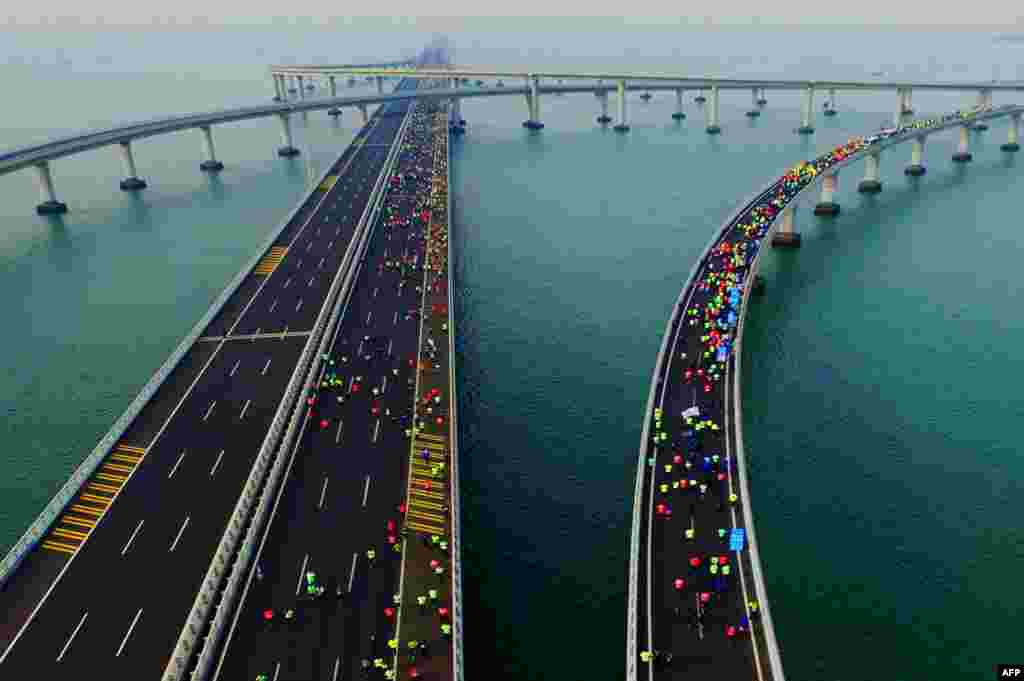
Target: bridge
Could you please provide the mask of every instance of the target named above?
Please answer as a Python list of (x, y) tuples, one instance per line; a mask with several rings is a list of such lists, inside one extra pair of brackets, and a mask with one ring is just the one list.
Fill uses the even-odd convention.
[[(462, 678), (457, 451), (448, 238), (448, 135), (462, 128), (458, 102), (464, 97), (524, 95), (538, 130), (540, 93), (620, 93), (620, 126), (626, 127), (625, 91), (682, 88), (683, 82), (562, 84), (464, 88), (445, 69), (423, 69), (445, 77), (402, 79), (395, 93), (323, 98), (166, 118), (79, 135), (0, 154), (0, 174), (34, 166), (47, 200), (56, 203), (48, 163), (56, 158), (116, 143), (125, 155), (127, 179), (137, 178), (130, 141), (179, 129), (199, 128), (209, 142), (207, 162), (214, 161), (211, 125), (276, 114), (284, 121), (282, 156), (294, 155), (287, 118), (294, 112), (361, 106), (366, 123), (356, 139), (209, 310), (0, 565), (6, 621), (0, 629), (0, 669), (56, 675), (63, 665), (99, 667), (127, 676), (177, 678), (250, 672), (353, 677), (364, 664), (411, 676), (428, 669), (439, 678)], [(922, 175), (921, 148), (928, 135), (959, 130), (954, 162), (970, 161), (968, 131), (1007, 117), (1011, 123), (1005, 151), (1016, 151), (1021, 106), (992, 107), (988, 86), (961, 83), (952, 89), (979, 89), (979, 103), (964, 113), (908, 122), (910, 85), (900, 86), (895, 128), (853, 142), (798, 169), (760, 191), (724, 224), (688, 277), (659, 352), (643, 429), (631, 539), (627, 625), (627, 678), (679, 675), (698, 667), (735, 678), (784, 679), (758, 556), (746, 474), (738, 384), (743, 317), (756, 277), (760, 243), (771, 232), (772, 245), (796, 247), (795, 202), (820, 184), (819, 214), (836, 214), (834, 195), (840, 169), (865, 159), (864, 193), (882, 190), (877, 174), (883, 150), (911, 141), (910, 175)], [(716, 122), (718, 89), (755, 87), (749, 81), (698, 80), (712, 95), (708, 121)], [(338, 461), (337, 448), (351, 446), (385, 455), (361, 464)], [(343, 545), (321, 546), (339, 525), (357, 530)], [(272, 634), (281, 633), (308, 658), (287, 652)], [(383, 105), (371, 118), (365, 112), (369, 104)], [(304, 586), (316, 599), (297, 599)], [(144, 514), (157, 503), (159, 516)]]
[[(857, 138), (815, 160), (801, 164), (742, 203), (713, 236), (687, 278), (663, 336), (649, 393), (638, 460), (631, 542), (627, 620), (627, 679), (715, 677), (783, 681), (784, 675), (759, 558), (749, 488), (743, 435), (740, 381), (743, 325), (751, 294), (757, 288), (761, 241), (768, 237), (775, 246), (799, 246), (793, 219), (798, 201), (821, 181), (821, 196), (814, 212), (832, 216), (839, 211), (833, 195), (840, 169), (866, 158), (869, 176), (860, 185), (861, 192), (881, 191), (876, 172), (881, 150), (909, 141), (919, 146), (922, 136), (1004, 117), (1020, 117), (1023, 106), (922, 119), (868, 138)], [(919, 155), (907, 174), (923, 174)], [(964, 150), (953, 157), (961, 163), (971, 158)]]

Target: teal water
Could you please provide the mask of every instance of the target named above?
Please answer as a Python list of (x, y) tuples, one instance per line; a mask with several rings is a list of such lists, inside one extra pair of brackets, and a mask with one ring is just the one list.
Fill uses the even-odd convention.
[[(1003, 123), (972, 139), (975, 161), (964, 169), (951, 166), (952, 135), (931, 138), (924, 153), (929, 173), (917, 183), (901, 175), (909, 147), (883, 157), (883, 194), (865, 198), (855, 192), (860, 166), (840, 178), (841, 216), (833, 222), (798, 213), (804, 248), (764, 258), (768, 294), (751, 309), (744, 348), (746, 433), (758, 534), (787, 675), (791, 680), (982, 679), (1020, 651), (1017, 617), (1024, 604), (1017, 582), (1024, 546), (1019, 500), (1024, 472), (1015, 436), (1021, 401), (1014, 394), (1024, 330), (1016, 312), (1020, 162), (997, 151), (1006, 130)], [(640, 420), (663, 325), (685, 275), (708, 238), (739, 200), (788, 166), (891, 118), (889, 96), (841, 95), (839, 117), (819, 120), (812, 140), (793, 135), (799, 104), (795, 94), (773, 94), (761, 120), (743, 118), (749, 93), (722, 96), (723, 135), (710, 138), (689, 95), (686, 121), (674, 125), (670, 96), (629, 103), (633, 129), (625, 138), (593, 127), (597, 104), (590, 96), (544, 98), (540, 135), (524, 132), (525, 103), (501, 98), (463, 103), (470, 133), (453, 148), (468, 670), (474, 679), (612, 679), (622, 677), (628, 535)], [(21, 173), (0, 178), (0, 305), (7, 310), (0, 377), (5, 455), (0, 460), (0, 546), (9, 547), (264, 237), (352, 136), (353, 116), (336, 125), (316, 113), (295, 125), (303, 156), (293, 162), (278, 160), (275, 123), (261, 120), (215, 130), (217, 148), (228, 168), (215, 180), (198, 173), (200, 141), (194, 130), (138, 143), (136, 163), (151, 187), (135, 197), (117, 191), (121, 165), (112, 149), (100, 149), (53, 165), (57, 191), (72, 211), (59, 221), (36, 217), (33, 178)], [(242, 32), (215, 41), (199, 35), (180, 54), (160, 39), (140, 67), (127, 72), (66, 49), (74, 67), (59, 67), (24, 35), (0, 73), (31, 105), (5, 111), (0, 148), (120, 120), (264, 101), (271, 89), (261, 69), (288, 49), (297, 62), (396, 53), (409, 42), (364, 39), (348, 52), (318, 33), (307, 42)], [(920, 55), (946, 55), (947, 36), (873, 36), (879, 63), (859, 63), (859, 40), (747, 33), (735, 40), (704, 33), (678, 39), (627, 33), (627, 62), (611, 59), (608, 40), (565, 36), (556, 52), (520, 36), (459, 43), (458, 59), (470, 63), (554, 63), (657, 70), (681, 60), (697, 69), (816, 76), (833, 68), (850, 77)], [(946, 78), (990, 78), (996, 58), (978, 48), (906, 65), (907, 72)], [(965, 97), (914, 93), (919, 112), (954, 109)], [(105, 54), (125, 58), (138, 43), (106, 42)], [(211, 70), (194, 64), (219, 51), (227, 56)], [(694, 55), (723, 54), (716, 64)]]

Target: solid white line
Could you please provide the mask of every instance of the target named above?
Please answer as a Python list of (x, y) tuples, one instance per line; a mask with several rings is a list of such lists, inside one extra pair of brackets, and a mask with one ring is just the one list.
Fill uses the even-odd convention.
[(379, 417), (376, 422), (375, 427), (373, 438), (373, 442), (376, 443), (378, 438), (380, 422), (380, 421)]
[(279, 661), (275, 666), (275, 670), (272, 681), (277, 681), (279, 674), (281, 665)]
[(372, 315), (372, 311), (371, 309), (368, 313), (366, 323), (367, 326), (368, 324), (369, 326)]
[(257, 328), (255, 332), (252, 337), (252, 342), (255, 343), (255, 342), (259, 336), (261, 329), (262, 328)]
[(222, 449), (219, 454), (210, 472), (210, 477), (213, 477), (218, 467), (225, 452), (226, 451)]
[(336, 660), (332, 677), (332, 681), (337, 681), (338, 677), (339, 670), (340, 664), (340, 657), (335, 659)]
[(251, 403), (251, 399), (247, 400), (240, 414), (239, 421), (243, 420), (246, 412)]
[(301, 270), (303, 260), (300, 258), (297, 262), (296, 266), (296, 270)]
[(204, 422), (206, 421), (213, 410), (216, 404), (216, 400), (211, 403), (211, 404), (208, 409), (202, 420)]
[(183, 533), (190, 521), (190, 516), (187, 516), (184, 521), (178, 533), (169, 549), (169, 552), (173, 552)]
[(322, 268), (325, 260), (326, 259), (322, 257), (318, 264), (317, 268), (319, 269)]
[(357, 349), (357, 354), (356, 352), (357, 357), (361, 357), (362, 355), (362, 350), (364, 341), (361, 340), (359, 345)]
[(268, 359), (262, 371), (261, 370), (261, 375), (266, 375), (267, 371), (268, 370), (272, 360)]
[(296, 306), (295, 311), (297, 312), (301, 309), (303, 300), (300, 298)]
[(392, 352), (392, 339), (389, 339), (388, 347), (387, 356), (390, 357)]
[(116, 652), (115, 657), (119, 657), (123, 650), (126, 644), (129, 637), (137, 623), (144, 609), (140, 608), (137, 613), (132, 622), (122, 641), (120, 646)]
[(140, 530), (145, 520), (140, 520), (137, 526), (129, 538), (122, 551), (121, 554), (123, 557), (129, 549), (136, 536)]
[(398, 312), (396, 311), (395, 311), (393, 320), (393, 324), (396, 325), (397, 325)]
[(303, 578), (306, 571), (306, 567), (308, 563), (309, 556), (306, 554), (303, 561), (299, 572), (298, 581), (295, 594), (297, 597), (301, 588)]
[(353, 557), (351, 566), (349, 582), (348, 583), (348, 590), (351, 594), (354, 578), (354, 573), (356, 566), (358, 555), (357, 553), (353, 553)]
[(388, 256), (388, 249), (386, 248), (383, 254), (384, 258), (386, 259)]
[(380, 288), (375, 288), (373, 292), (372, 297), (376, 298), (379, 290), (379, 289)]
[(328, 250), (332, 248), (334, 243), (333, 239), (332, 242), (331, 240), (327, 246), (327, 248)]
[(279, 302), (277, 298), (275, 298), (272, 303), (269, 309), (269, 312), (273, 312)]
[(362, 506), (365, 508), (367, 503), (368, 493), (371, 477), (370, 479), (370, 475), (367, 475), (365, 480), (364, 493), (362, 502)]
[[(283, 341), (285, 338), (288, 331), (288, 327), (287, 324), (281, 334), (280, 339)], [(301, 305), (301, 300), (300, 303)]]
[(311, 250), (313, 244), (311, 240), (307, 245), (306, 251), (309, 252), (307, 251)]
[(343, 425), (343, 421), (339, 420), (339, 422), (336, 435), (335, 444), (339, 443), (341, 438)]
[(313, 284), (315, 280), (315, 276), (311, 277), (307, 285), (308, 287), (312, 287)]
[(383, 393), (386, 391), (387, 383), (387, 379), (388, 379), (387, 375), (384, 375), (381, 389), (381, 393)]
[(60, 662), (75, 637), (82, 626), (88, 615), (87, 610), (83, 615), (80, 621), (72, 633), (57, 657), (55, 661)]
[(230, 373), (229, 372), (229, 376), (233, 376), (237, 370), (240, 364), (240, 360), (237, 360)]
[(179, 466), (183, 459), (187, 451), (183, 449), (177, 461), (168, 475), (168, 479), (171, 479), (174, 475)]
[(323, 486), (318, 505), (318, 509), (322, 509), (328, 484), (328, 478), (326, 475), (325, 477)]

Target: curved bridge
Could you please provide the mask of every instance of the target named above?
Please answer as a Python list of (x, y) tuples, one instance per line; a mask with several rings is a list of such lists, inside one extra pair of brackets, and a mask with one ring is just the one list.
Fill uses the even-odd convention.
[[(995, 110), (952, 114), (857, 139), (793, 170), (747, 199), (722, 225), (691, 270), (674, 308), (657, 357), (643, 425), (635, 492), (630, 554), (627, 624), (627, 681), (703, 677), (784, 681), (784, 674), (761, 569), (749, 495), (743, 435), (740, 381), (743, 322), (756, 279), (761, 243), (782, 215), (784, 219), (775, 236), (791, 234), (794, 204), (821, 180), (824, 192), (832, 190), (838, 170), (865, 157), (876, 160), (883, 149), (908, 141), (918, 144), (923, 136), (956, 127), (964, 131), (979, 122), (1009, 116), (1018, 121), (1024, 107), (1010, 106)], [(777, 242), (790, 246), (791, 236)], [(958, 153), (953, 160), (969, 160)]]

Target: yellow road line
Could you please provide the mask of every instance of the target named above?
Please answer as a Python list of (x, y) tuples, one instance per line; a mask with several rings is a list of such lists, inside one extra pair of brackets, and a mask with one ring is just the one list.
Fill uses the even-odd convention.
[(92, 529), (95, 525), (95, 521), (87, 521), (83, 520), (64, 517), (59, 522), (88, 528)]
[(97, 503), (101, 503), (108, 507), (111, 502), (111, 498), (101, 497), (96, 495), (88, 494), (80, 494), (80, 499)]
[(417, 432), (416, 435), (417, 438), (422, 438), (437, 441), (446, 442), (447, 438), (443, 436), (434, 435), (427, 433), (421, 432)]
[(58, 529), (53, 530), (52, 534), (62, 537), (79, 541), (83, 540), (87, 537), (87, 533), (58, 528)]
[(121, 472), (125, 472), (129, 473), (135, 468), (132, 466), (126, 466), (122, 464), (108, 463), (103, 463), (102, 468), (108, 469)]
[(128, 455), (122, 454), (113, 454), (110, 458), (115, 461), (135, 465), (141, 460), (141, 457), (136, 457)]
[(42, 547), (50, 550), (73, 554), (78, 547), (73, 546), (50, 541), (43, 541), (41, 544)]
[(406, 526), (420, 532), (428, 534), (446, 536), (446, 530), (422, 524), (412, 521), (406, 521)]
[(143, 448), (138, 447), (123, 445), (116, 446), (116, 450), (122, 450), (136, 453), (144, 455), (147, 451)]
[(444, 505), (415, 499), (410, 502), (410, 507), (422, 507), (444, 512)]
[(444, 524), (446, 520), (443, 516), (437, 514), (427, 513), (410, 509), (407, 512), (407, 516), (423, 520), (436, 522), (440, 524)]
[(105, 473), (100, 473), (95, 476), (96, 479), (104, 480), (108, 482), (113, 482), (122, 483), (127, 480), (127, 477), (122, 476), (118, 476)]
[(94, 482), (91, 482), (86, 485), (89, 488), (102, 492), (115, 493), (121, 488), (112, 486)]
[(102, 514), (102, 510), (89, 507), (78, 504), (74, 504), (69, 508), (77, 513), (83, 513), (88, 515), (101, 516)]

